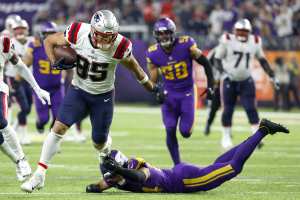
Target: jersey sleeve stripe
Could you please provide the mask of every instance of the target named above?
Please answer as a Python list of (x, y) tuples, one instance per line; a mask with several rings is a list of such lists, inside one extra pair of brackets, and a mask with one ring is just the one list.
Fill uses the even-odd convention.
[(3, 53), (8, 53), (10, 48), (10, 39), (6, 37), (4, 37), (3, 40)]
[(68, 39), (71, 43), (76, 44), (77, 40), (78, 33), (81, 25), (81, 23), (78, 23), (76, 22), (72, 24), (70, 29), (68, 33)]
[(120, 43), (117, 48), (115, 53), (113, 57), (117, 59), (121, 59), (124, 55), (124, 54), (130, 43), (130, 42), (127, 38), (123, 37)]

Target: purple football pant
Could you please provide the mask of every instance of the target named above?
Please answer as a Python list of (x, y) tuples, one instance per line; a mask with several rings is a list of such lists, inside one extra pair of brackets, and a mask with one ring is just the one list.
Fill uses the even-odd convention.
[[(34, 97), (37, 115), (38, 115), (38, 119), (37, 121), (38, 127), (42, 127), (41, 128), (46, 124), (47, 124), (50, 118), (49, 111), (51, 110), (53, 120), (56, 119), (57, 114), (61, 103), (63, 98), (63, 92), (59, 87), (58, 89), (50, 91), (51, 104), (50, 108), (48, 105), (43, 105), (41, 101), (39, 99), (35, 93), (34, 96)], [(47, 91), (49, 92), (48, 89)]]
[(174, 174), (177, 178), (183, 184), (182, 191), (177, 192), (190, 192), (205, 191), (213, 189), (219, 186), (225, 182), (237, 176), (242, 170), (244, 165), (247, 160), (251, 155), (260, 141), (264, 138), (266, 134), (263, 130), (259, 129), (256, 133), (240, 144), (230, 150), (226, 152), (216, 159), (214, 163), (208, 166), (203, 168), (193, 165), (184, 163), (176, 165), (173, 169)]
[(191, 134), (194, 121), (195, 106), (194, 93), (190, 92), (183, 95), (168, 94), (167, 98), (166, 98), (164, 103), (161, 108), (163, 121), (167, 133), (166, 140), (167, 146), (172, 158), (174, 165), (180, 163), (180, 159), (178, 143), (176, 135), (176, 129), (179, 122), (179, 129), (181, 134), (184, 138), (188, 138)]

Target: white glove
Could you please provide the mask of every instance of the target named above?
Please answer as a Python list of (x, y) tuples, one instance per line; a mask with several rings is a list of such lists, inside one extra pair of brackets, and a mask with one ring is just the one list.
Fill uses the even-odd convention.
[(271, 80), (273, 84), (275, 89), (278, 90), (280, 89), (280, 84), (278, 79), (274, 77), (272, 78), (271, 79)]
[(42, 103), (44, 105), (49, 104), (47, 105), (51, 105), (50, 95), (47, 91), (40, 88), (36, 89), (35, 88), (35, 92), (38, 97)]

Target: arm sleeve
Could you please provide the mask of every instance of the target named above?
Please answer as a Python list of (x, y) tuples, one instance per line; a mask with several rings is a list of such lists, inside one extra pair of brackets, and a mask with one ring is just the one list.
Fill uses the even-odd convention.
[(206, 57), (203, 54), (198, 58), (195, 60), (204, 67), (205, 73), (207, 77), (207, 86), (209, 87), (213, 87), (214, 80), (213, 77), (212, 68), (210, 64), (210, 63)]
[(258, 59), (262, 58), (266, 57), (265, 56), (262, 45), (262, 41), (260, 37), (256, 36), (254, 37), (257, 37), (257, 41), (258, 39), (257, 44), (257, 49), (255, 55)]

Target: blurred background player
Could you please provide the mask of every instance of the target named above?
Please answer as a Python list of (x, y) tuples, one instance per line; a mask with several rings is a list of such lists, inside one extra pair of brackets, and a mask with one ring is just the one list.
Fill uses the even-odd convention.
[(163, 118), (163, 122), (166, 130), (166, 142), (174, 164), (175, 165), (181, 163), (177, 138), (176, 133), (177, 126), (179, 126), (179, 131), (184, 138), (188, 138), (191, 137), (195, 114), (195, 100), (193, 75), (193, 67), (192, 62), (195, 61), (204, 67), (207, 78), (207, 88), (208, 93), (213, 92), (213, 78), (211, 66), (206, 58), (198, 47), (193, 38), (186, 36), (175, 37), (176, 25), (170, 18), (160, 18), (154, 25), (154, 36), (157, 42), (155, 45), (150, 46), (146, 54), (151, 80), (156, 83), (159, 78), (159, 73), (161, 73), (165, 96), (161, 109)]
[(252, 63), (254, 57), (256, 57), (263, 68), (275, 85), (276, 89), (279, 87), (274, 78), (274, 73), (265, 57), (262, 47), (262, 40), (259, 36), (251, 35), (252, 27), (248, 19), (241, 19), (234, 24), (234, 34), (226, 33), (222, 35), (218, 48), (216, 49), (215, 62), (219, 70), (224, 74), (221, 89), (221, 94), (223, 106), (222, 120), (223, 132), (223, 136), (221, 141), (221, 145), (225, 149), (232, 147), (231, 134), (232, 118), (238, 95), (240, 97), (240, 101), (246, 112), (253, 133), (258, 129), (259, 118), (256, 106), (255, 97), (255, 86), (253, 78), (251, 76), (250, 66)]
[[(18, 134), (20, 139), (20, 143), (25, 145), (32, 143), (29, 134), (28, 136), (27, 123), (27, 117), (30, 112), (32, 103), (32, 90), (29, 84), (24, 80), (20, 76), (17, 72), (17, 68), (11, 67), (12, 63), (8, 63), (5, 69), (6, 81), (10, 88), (10, 96), (11, 104), (14, 100), (19, 106), (20, 110), (17, 115), (17, 119), (13, 123), (13, 127)], [(25, 20), (21, 19), (17, 19), (12, 21), (11, 25), (12, 35), (13, 35), (12, 40), (12, 44), (14, 45), (15, 51), (18, 55), (22, 58), (26, 52), (29, 43), (32, 42), (33, 38), (28, 36), (29, 30), (28, 24)]]
[(221, 155), (210, 165), (202, 167), (187, 163), (181, 163), (170, 169), (160, 169), (153, 166), (141, 158), (133, 158), (129, 159), (121, 152), (117, 150), (112, 150), (110, 155), (105, 158), (104, 162), (100, 166), (101, 173), (104, 174), (104, 178), (97, 183), (88, 185), (86, 188), (86, 193), (100, 193), (112, 187), (127, 191), (136, 192), (149, 192), (172, 193), (188, 193), (211, 190), (216, 188), (235, 177), (242, 172), (244, 165), (250, 157), (261, 140), (269, 134), (273, 135), (277, 132), (289, 133), (288, 129), (280, 125), (264, 119), (260, 123), (258, 130), (250, 137), (243, 142)]
[(5, 63), (10, 62), (12, 63), (12, 67), (16, 68), (19, 74), (27, 81), (28, 81), (43, 103), (47, 103), (50, 104), (50, 97), (48, 93), (40, 88), (31, 73), (26, 66), (19, 57), (14, 51), (12, 41), (7, 37), (0, 37), (0, 79), (1, 77), (0, 86), (0, 129), (1, 139), (0, 137), (1, 148), (13, 161), (17, 163), (16, 171), (18, 180), (23, 181), (31, 174), (31, 169), (26, 159), (22, 148), (20, 144), (16, 133), (14, 129), (10, 125), (7, 120), (7, 114), (8, 107), (7, 102), (7, 98), (9, 94), (9, 90), (7, 84), (3, 80), (3, 71)]
[(210, 134), (210, 128), (215, 118), (216, 114), (216, 113), (219, 109), (221, 105), (220, 88), (220, 82), (221, 74), (219, 70), (216, 67), (214, 63), (215, 56), (215, 52), (217, 47), (216, 47), (211, 50), (210, 50), (208, 55), (207, 56), (208, 59), (212, 67), (213, 74), (214, 80), (214, 94), (211, 99), (207, 99), (208, 111), (208, 116), (205, 127), (204, 131), (204, 135), (206, 135), (206, 136)]
[(73, 68), (75, 64), (70, 65), (66, 65), (63, 58), (56, 60), (54, 53), (55, 46), (62, 45), (70, 45), (77, 53), (76, 71), (73, 78), (72, 83), (60, 107), (58, 115), (53, 127), (44, 142), (39, 163), (35, 172), (29, 180), (21, 185), (22, 190), (28, 192), (32, 192), (36, 189), (40, 189), (44, 187), (46, 172), (50, 161), (57, 151), (64, 134), (73, 124), (81, 120), (89, 113), (92, 129), (92, 138), (94, 146), (98, 152), (100, 160), (110, 152), (111, 144), (111, 139), (109, 131), (113, 116), (114, 98), (114, 88), (115, 72), (117, 63), (121, 63), (134, 74), (138, 82), (143, 85), (146, 90), (153, 92), (160, 92), (159, 88), (150, 81), (147, 75), (140, 66), (132, 54), (132, 45), (130, 41), (119, 33), (119, 24), (114, 14), (108, 10), (99, 10), (92, 16), (90, 24), (84, 23), (74, 22), (63, 32), (59, 32), (48, 36), (44, 42), (47, 55), (50, 61), (50, 65), (56, 66), (62, 69), (68, 69)]
[(30, 42), (28, 46), (27, 51), (23, 58), (24, 63), (29, 67), (32, 66), (33, 75), (41, 88), (49, 92), (51, 99), (51, 107), (44, 105), (39, 100), (37, 95), (34, 95), (34, 99), (37, 116), (36, 127), (39, 133), (44, 133), (45, 126), (48, 122), (50, 118), (49, 112), (51, 111), (53, 120), (50, 127), (52, 127), (57, 115), (59, 106), (62, 102), (63, 94), (62, 75), (61, 70), (55, 69), (51, 67), (50, 62), (46, 54), (44, 46), (43, 41), (47, 36), (53, 34), (57, 32), (57, 28), (55, 22), (45, 22), (40, 25), (40, 30), (36, 37), (35, 37), (34, 41)]
[(13, 37), (12, 25), (14, 21), (18, 21), (22, 19), (21, 18), (20, 16), (15, 14), (10, 14), (12, 15), (8, 15), (5, 19), (5, 28), (0, 34), (0, 36)]

